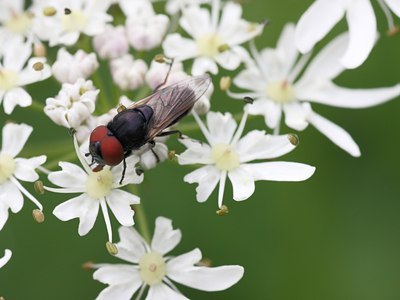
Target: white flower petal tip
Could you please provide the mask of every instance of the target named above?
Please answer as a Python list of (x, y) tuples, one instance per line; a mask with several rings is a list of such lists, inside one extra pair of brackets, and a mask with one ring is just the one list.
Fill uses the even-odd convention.
[(361, 156), (361, 152), (359, 147), (349, 133), (341, 127), (325, 118), (319, 115), (312, 111), (308, 118), (309, 122), (318, 130), (334, 143), (352, 156), (357, 157)]
[(12, 255), (12, 251), (8, 249), (6, 249), (5, 252), (4, 256), (1, 258), (0, 259), (0, 268), (2, 268), (10, 259)]

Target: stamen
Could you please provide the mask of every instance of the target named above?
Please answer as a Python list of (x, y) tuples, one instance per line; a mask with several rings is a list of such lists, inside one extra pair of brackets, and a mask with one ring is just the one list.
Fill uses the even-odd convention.
[(226, 205), (222, 205), (220, 209), (216, 211), (217, 215), (222, 216), (224, 216), (229, 213), (229, 210), (227, 206)]
[(224, 76), (222, 77), (221, 77), (219, 86), (220, 86), (221, 91), (228, 91), (230, 89), (232, 81), (230, 76)]
[(42, 211), (38, 209), (34, 209), (32, 212), (32, 215), (35, 221), (40, 224), (41, 223), (43, 223), (45, 219), (45, 217)]
[(194, 116), (195, 120), (200, 128), (200, 129), (207, 140), (210, 145), (212, 140), (212, 139), (210, 134), (208, 130), (195, 111), (196, 110), (192, 110), (192, 115)]
[(222, 171), (221, 173), (219, 185), (218, 198), (218, 206), (221, 210), (222, 207), (223, 197), (226, 180), (227, 175), (227, 171)]
[[(101, 199), (100, 200), (100, 204), (104, 218), (106, 226), (106, 227), (108, 234), (108, 239), (111, 244), (112, 242), (112, 231), (111, 224), (108, 212), (108, 209), (104, 198), (103, 198)], [(107, 243), (106, 246), (107, 248)]]
[(107, 243), (106, 241), (106, 248), (109, 253), (109, 254), (114, 256), (118, 254), (118, 249), (116, 245), (108, 241)]
[(35, 182), (34, 185), (35, 192), (40, 195), (44, 194), (45, 190), (44, 189), (43, 182), (39, 180)]
[(12, 176), (9, 178), (11, 182), (13, 182), (22, 193), (36, 205), (39, 209), (39, 210), (43, 210), (43, 207), (39, 201), (32, 195), (20, 184), (18, 180), (17, 180)]
[(231, 146), (235, 146), (242, 134), (245, 126), (245, 124), (247, 120), (248, 115), (248, 111), (247, 111), (246, 107), (245, 107), (243, 115), (240, 123), (232, 140), (230, 144)]
[(383, 11), (387, 20), (388, 24), (388, 32), (394, 31), (392, 30), (395, 28), (397, 27), (394, 24), (394, 22), (392, 14), (390, 10), (384, 2), (383, 0), (378, 0), (378, 3)]

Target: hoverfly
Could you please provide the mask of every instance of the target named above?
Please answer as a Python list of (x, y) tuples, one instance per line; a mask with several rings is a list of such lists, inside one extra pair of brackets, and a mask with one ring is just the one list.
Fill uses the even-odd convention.
[(205, 74), (188, 78), (179, 82), (157, 90), (152, 94), (118, 113), (106, 126), (102, 125), (95, 128), (90, 135), (89, 153), (86, 154), (92, 156), (92, 163), (98, 163), (93, 171), (101, 171), (105, 165), (114, 166), (124, 162), (124, 167), (120, 183), (122, 183), (126, 169), (126, 164), (125, 160), (134, 150), (138, 149), (147, 143), (154, 144), (154, 137), (164, 136), (180, 132), (175, 130), (163, 132), (163, 130), (175, 124), (183, 117), (190, 112), (196, 102), (206, 91), (210, 84), (211, 80), (209, 75)]

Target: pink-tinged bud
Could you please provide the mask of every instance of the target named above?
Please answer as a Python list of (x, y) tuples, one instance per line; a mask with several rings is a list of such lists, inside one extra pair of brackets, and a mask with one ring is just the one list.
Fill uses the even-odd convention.
[(93, 45), (100, 58), (105, 59), (113, 59), (121, 57), (128, 53), (129, 49), (129, 44), (126, 36), (125, 27), (121, 26), (114, 27), (110, 25), (108, 25), (103, 33), (98, 35), (94, 37), (93, 41)]

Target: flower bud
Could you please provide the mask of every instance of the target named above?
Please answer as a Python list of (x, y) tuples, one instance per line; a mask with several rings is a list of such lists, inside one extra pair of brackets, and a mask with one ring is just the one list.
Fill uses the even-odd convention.
[(59, 82), (64, 83), (74, 83), (80, 78), (88, 78), (99, 66), (95, 53), (91, 53), (89, 54), (82, 50), (78, 50), (74, 55), (70, 54), (65, 48), (60, 48), (57, 54), (57, 58), (56, 62), (52, 66), (52, 71), (54, 76)]
[(45, 57), (47, 55), (47, 51), (46, 46), (42, 43), (39, 42), (34, 44), (34, 48), (33, 51), (35, 56), (38, 57)]
[(144, 85), (144, 78), (147, 71), (147, 66), (145, 62), (140, 59), (134, 60), (133, 56), (127, 54), (125, 56), (112, 60), (110, 64), (111, 72), (113, 80), (121, 89), (126, 90), (133, 90), (138, 88)]
[(102, 59), (114, 59), (123, 56), (128, 53), (129, 48), (129, 44), (126, 35), (124, 26), (119, 26), (115, 27), (108, 25), (105, 29), (103, 33), (96, 35), (93, 39), (93, 44), (94, 48), (98, 54)]

